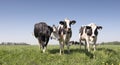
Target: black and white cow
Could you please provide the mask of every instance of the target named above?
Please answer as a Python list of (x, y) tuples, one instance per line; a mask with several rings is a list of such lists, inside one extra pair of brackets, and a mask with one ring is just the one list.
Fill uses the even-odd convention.
[(75, 24), (77, 22), (74, 20), (65, 19), (64, 21), (60, 21), (59, 23), (58, 30), (59, 39), (60, 49), (60, 56), (62, 52), (64, 55), (64, 45), (66, 44), (67, 45), (68, 53), (70, 52), (69, 47), (69, 42), (72, 35), (71, 25)]
[(41, 23), (36, 23), (34, 26), (34, 36), (37, 38), (40, 45), (40, 49), (41, 48), (43, 52), (45, 52), (49, 39), (50, 36), (53, 31), (52, 27), (51, 27), (44, 22), (39, 22)]
[[(90, 51), (90, 48), (89, 47), (91, 42), (93, 44), (94, 52), (96, 49), (96, 44), (98, 33), (98, 29), (102, 29), (102, 26), (97, 26), (96, 24), (92, 23), (90, 24), (85, 26), (81, 26), (79, 33), (80, 39), (80, 43), (82, 43), (82, 41), (85, 41), (85, 50), (87, 45), (87, 50)], [(81, 46), (81, 45), (80, 44), (80, 46)]]

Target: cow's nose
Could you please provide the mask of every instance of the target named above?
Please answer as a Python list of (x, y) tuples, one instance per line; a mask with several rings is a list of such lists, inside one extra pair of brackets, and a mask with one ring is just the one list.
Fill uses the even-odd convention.
[(71, 28), (68, 28), (68, 30), (71, 30)]
[(95, 38), (95, 36), (92, 36), (92, 38)]

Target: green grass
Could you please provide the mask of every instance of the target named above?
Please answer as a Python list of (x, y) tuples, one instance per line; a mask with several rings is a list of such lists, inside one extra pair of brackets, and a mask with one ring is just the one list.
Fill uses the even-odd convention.
[(94, 51), (89, 52), (85, 52), (84, 48), (83, 46), (81, 50), (79, 47), (80, 46), (71, 46), (70, 48), (71, 52), (72, 53), (68, 54), (65, 46), (65, 54), (61, 55), (59, 55), (59, 46), (48, 46), (46, 53), (42, 53), (39, 49), (39, 46), (16, 46), (12, 45), (14, 46), (0, 46), (0, 65), (120, 65), (120, 46), (118, 45), (105, 45), (97, 46), (97, 51), (93, 52)]

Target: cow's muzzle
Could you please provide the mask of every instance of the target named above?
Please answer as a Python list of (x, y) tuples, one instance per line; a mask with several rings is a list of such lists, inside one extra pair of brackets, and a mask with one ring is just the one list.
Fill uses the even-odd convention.
[(95, 36), (92, 36), (92, 38), (95, 38)]
[(68, 28), (67, 31), (67, 33), (70, 33), (71, 32), (71, 28)]

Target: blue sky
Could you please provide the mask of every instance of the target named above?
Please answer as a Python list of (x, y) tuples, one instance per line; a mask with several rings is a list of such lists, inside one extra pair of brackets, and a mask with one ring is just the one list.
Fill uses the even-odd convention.
[[(38, 43), (34, 36), (32, 36), (33, 28), (35, 23), (43, 21), (45, 21), (47, 24), (52, 26), (53, 24), (58, 25), (58, 24), (60, 20), (65, 20), (63, 19), (68, 18), (71, 20), (76, 20), (77, 22), (76, 24), (72, 26), (73, 35), (71, 39), (72, 40), (77, 40), (78, 42), (78, 35), (80, 26), (88, 24), (92, 22), (97, 24), (103, 26), (103, 28), (100, 32), (99, 30), (98, 41), (96, 42), (105, 42), (116, 41), (120, 41), (120, 20), (120, 0), (0, 0), (0, 42), (25, 42), (31, 44), (38, 44)], [(58, 44), (59, 43), (54, 40), (50, 40), (49, 44), (50, 43)]]

